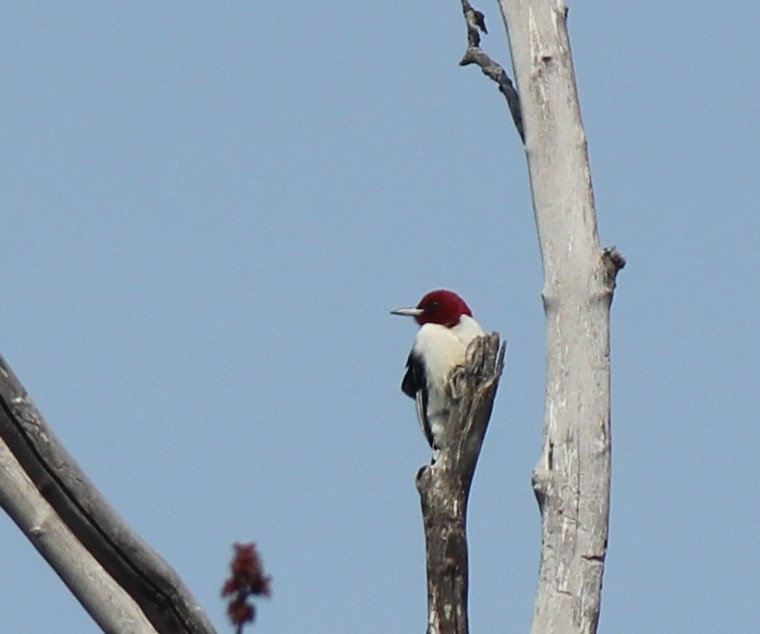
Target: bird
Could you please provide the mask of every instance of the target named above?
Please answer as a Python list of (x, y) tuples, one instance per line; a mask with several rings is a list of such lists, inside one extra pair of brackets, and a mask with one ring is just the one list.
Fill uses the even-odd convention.
[(433, 450), (440, 449), (438, 441), (448, 420), (451, 403), (451, 398), (445, 388), (452, 370), (464, 363), (468, 345), (474, 338), (485, 335), (483, 328), (472, 316), (472, 312), (464, 300), (454, 292), (443, 288), (426, 293), (416, 307), (393, 309), (390, 314), (413, 317), (420, 326), (406, 364), (406, 370), (401, 386), (403, 393), (416, 400), (418, 419), (427, 440)]

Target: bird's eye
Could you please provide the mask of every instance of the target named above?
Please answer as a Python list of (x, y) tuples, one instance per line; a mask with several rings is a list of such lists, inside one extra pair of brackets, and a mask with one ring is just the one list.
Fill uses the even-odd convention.
[(438, 309), (440, 305), (440, 302), (436, 301), (434, 301), (429, 304), (428, 303), (427, 310), (429, 311), (433, 311)]

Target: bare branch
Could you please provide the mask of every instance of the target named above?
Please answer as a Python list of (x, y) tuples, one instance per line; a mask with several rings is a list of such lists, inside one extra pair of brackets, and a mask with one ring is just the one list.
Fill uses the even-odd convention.
[[(108, 616), (109, 606), (101, 604), (105, 597), (92, 594), (92, 587), (82, 570), (100, 569), (114, 581), (139, 608), (155, 631), (168, 633), (211, 634), (214, 630), (202, 609), (170, 566), (146, 545), (116, 513), (90, 482), (50, 429), (5, 361), (0, 356), (0, 439), (7, 447), (10, 464), (21, 471), (19, 477), (29, 482), (25, 503), (33, 502), (38, 510), (38, 516), (25, 512), (17, 491), (12, 490), (8, 479), (0, 479), (0, 486), (5, 489), (0, 497), (0, 503), (105, 631), (147, 631), (126, 629), (114, 630), (98, 616)], [(43, 535), (51, 525), (70, 536), (82, 547), (72, 551), (66, 550), (52, 538)], [(44, 522), (40, 523), (39, 510), (49, 509)]]
[(488, 33), (486, 28), (484, 14), (472, 7), (468, 0), (461, 0), (462, 8), (466, 26), (468, 43), (467, 50), (458, 65), (465, 66), (472, 64), (478, 65), (483, 73), (497, 84), (507, 103), (511, 116), (523, 143), (525, 140), (519, 95), (511, 80), (501, 65), (496, 62), (480, 48), (480, 32)]
[(135, 602), (91, 556), (41, 496), (6, 444), (0, 442), (0, 506), (7, 510), (12, 519), (29, 538), (37, 549), (51, 565), (74, 594), (83, 597), (81, 603), (104, 632), (116, 634), (121, 633), (147, 634), (156, 631)]
[(417, 487), (420, 494), (426, 542), (428, 593), (428, 634), (467, 634), (468, 557), (466, 531), (466, 516), (469, 493), (475, 469), (489, 421), (504, 362), (505, 344), (500, 347), (498, 333), (478, 338), (469, 344), (465, 365), (456, 369), (448, 381), (454, 404), (446, 427), (439, 440), (439, 448), (435, 451), (432, 464), (421, 468), (417, 475)]

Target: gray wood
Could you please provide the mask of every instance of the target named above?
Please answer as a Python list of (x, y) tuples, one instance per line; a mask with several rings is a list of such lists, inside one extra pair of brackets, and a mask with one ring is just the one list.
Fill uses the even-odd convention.
[(448, 383), (453, 405), (446, 428), (437, 440), (440, 448), (434, 451), (432, 464), (421, 468), (417, 475), (417, 486), (421, 500), (426, 546), (428, 609), (428, 621), (427, 634), (468, 634), (467, 602), (468, 582), (468, 556), (466, 530), (466, 518), (468, 498), (477, 461), (488, 425), (499, 380), (503, 368), (505, 345), (500, 347), (498, 333), (474, 339), (469, 345), (465, 364), (453, 371)]
[(519, 92), (535, 214), (544, 271), (543, 299), (546, 316), (546, 347), (547, 369), (543, 450), (533, 474), (533, 485), (542, 516), (542, 553), (532, 629), (533, 634), (596, 632), (600, 609), (602, 579), (607, 548), (611, 459), (609, 314), (617, 273), (625, 263), (615, 249), (600, 249), (585, 135), (581, 118), (567, 28), (567, 8), (562, 0), (499, 0), (508, 32), (516, 83)]
[[(110, 506), (89, 480), (53, 433), (4, 359), (0, 356), (0, 440), (5, 446), (3, 466), (7, 469), (20, 471), (13, 477), (0, 477), (0, 503), (42, 555), (61, 577), (85, 608), (106, 632), (153, 631), (169, 633), (209, 634), (215, 632), (203, 610), (173, 570), (160, 556), (150, 549)], [(129, 601), (111, 591), (98, 592), (98, 583), (89, 583), (92, 571), (109, 576), (143, 615), (130, 611)], [(128, 629), (145, 618), (152, 630)], [(30, 486), (23, 490), (17, 484), (27, 479)], [(65, 546), (75, 542), (80, 546), (70, 549)], [(114, 630), (114, 621), (120, 625)], [(25, 508), (33, 503), (34, 509)]]

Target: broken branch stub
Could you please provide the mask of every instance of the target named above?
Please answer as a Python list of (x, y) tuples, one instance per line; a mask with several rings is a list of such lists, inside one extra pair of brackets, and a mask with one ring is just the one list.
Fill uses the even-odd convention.
[(419, 469), (416, 485), (420, 494), (426, 543), (428, 602), (428, 623), (427, 634), (468, 634), (467, 606), (468, 564), (466, 529), (466, 515), (469, 493), (475, 469), (490, 418), (498, 384), (503, 369), (506, 344), (500, 345), (498, 332), (475, 339), (469, 346), (465, 363), (452, 371), (447, 388), (452, 399), (452, 406), (447, 426), (438, 440), (438, 447), (434, 450), (432, 463)]

